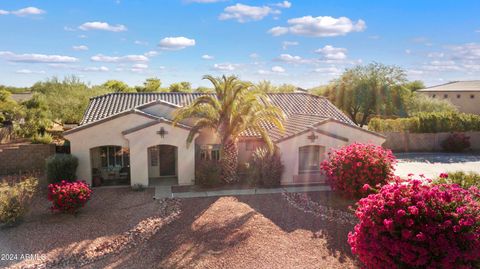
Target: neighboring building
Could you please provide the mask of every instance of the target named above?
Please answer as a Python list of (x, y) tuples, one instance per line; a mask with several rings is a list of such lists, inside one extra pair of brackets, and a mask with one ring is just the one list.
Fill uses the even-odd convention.
[[(187, 147), (186, 140), (192, 125), (191, 119), (172, 127), (172, 113), (176, 108), (189, 104), (203, 93), (113, 93), (92, 98), (79, 126), (64, 133), (65, 138), (70, 141), (71, 153), (80, 159), (77, 173), (78, 179), (85, 179), (88, 183), (102, 181), (106, 184), (126, 183), (148, 185), (168, 182), (172, 184), (187, 185), (194, 184), (195, 162), (201, 159), (219, 159), (219, 140), (214, 131), (204, 129), (197, 134), (191, 146)], [(284, 124), (286, 129), (283, 134), (273, 127), (269, 131), (272, 139), (280, 151), (285, 169), (281, 180), (283, 184), (291, 184), (316, 181), (321, 182), (323, 178), (320, 173), (319, 163), (325, 159), (330, 148), (336, 148), (355, 142), (372, 143), (380, 145), (385, 141), (384, 136), (359, 128), (344, 114), (325, 98), (304, 93), (277, 93), (268, 95), (272, 103), (280, 107), (288, 117)], [(247, 162), (253, 152), (262, 142), (256, 133), (246, 130), (239, 140), (239, 163)]]
[(21, 93), (12, 93), (11, 95), (12, 99), (16, 101), (18, 103), (22, 103), (20, 102), (26, 101), (32, 98), (33, 97), (33, 93), (31, 92), (23, 92)]
[(480, 80), (474, 80), (470, 81), (456, 81), (448, 83), (419, 90), (417, 91), (427, 95), (433, 98), (444, 99), (449, 101), (458, 108), (459, 112), (478, 114), (480, 114)]

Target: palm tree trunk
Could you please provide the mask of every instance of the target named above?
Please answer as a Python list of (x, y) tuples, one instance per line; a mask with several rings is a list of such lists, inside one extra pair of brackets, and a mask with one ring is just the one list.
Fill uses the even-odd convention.
[(222, 169), (221, 174), (221, 178), (224, 182), (229, 183), (234, 182), (238, 180), (237, 172), (238, 160), (238, 150), (237, 141), (229, 140), (222, 143), (222, 153), (220, 161), (221, 169)]

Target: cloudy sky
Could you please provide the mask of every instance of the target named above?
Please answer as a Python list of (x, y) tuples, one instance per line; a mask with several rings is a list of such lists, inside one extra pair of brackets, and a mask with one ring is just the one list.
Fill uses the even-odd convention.
[(336, 77), (346, 68), (375, 61), (398, 65), (407, 70), (410, 79), (420, 79), (431, 85), (457, 80), (480, 79), (480, 1), (421, 1), (417, 0), (379, 1), (341, 1), (337, 0), (307, 1), (292, 0), (288, 1), (175, 0), (150, 1), (126, 0), (12, 1), (0, 0), (0, 84), (26, 86), (52, 76), (76, 75), (86, 82), (97, 84), (109, 79), (120, 79), (132, 85), (140, 84), (146, 77), (158, 77), (166, 84), (178, 81), (191, 81), (194, 86), (209, 85), (200, 78), (205, 74), (237, 74), (243, 79), (255, 81), (266, 79), (276, 84), (289, 83), (304, 87), (310, 87), (323, 84)]

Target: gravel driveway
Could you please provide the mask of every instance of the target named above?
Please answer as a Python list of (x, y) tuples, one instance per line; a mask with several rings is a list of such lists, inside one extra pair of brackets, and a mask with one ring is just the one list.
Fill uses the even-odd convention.
[(480, 154), (464, 154), (442, 153), (397, 153), (394, 155), (398, 158), (398, 163), (396, 169), (397, 176), (406, 177), (410, 172), (416, 175), (423, 174), (428, 178), (436, 178), (440, 173), (445, 172), (463, 171), (468, 172), (472, 171), (475, 172), (480, 173)]

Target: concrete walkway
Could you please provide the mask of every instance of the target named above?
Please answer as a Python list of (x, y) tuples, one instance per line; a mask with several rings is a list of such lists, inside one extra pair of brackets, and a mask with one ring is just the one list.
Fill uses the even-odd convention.
[(263, 188), (241, 189), (226, 190), (208, 191), (182, 192), (172, 193), (171, 187), (167, 186), (156, 186), (154, 199), (171, 198), (184, 198), (207, 197), (229, 196), (246, 195), (267, 194), (287, 192), (304, 192), (323, 191), (327, 191), (331, 190), (329, 186), (321, 185), (317, 185), (313, 186), (287, 186), (276, 188)]

